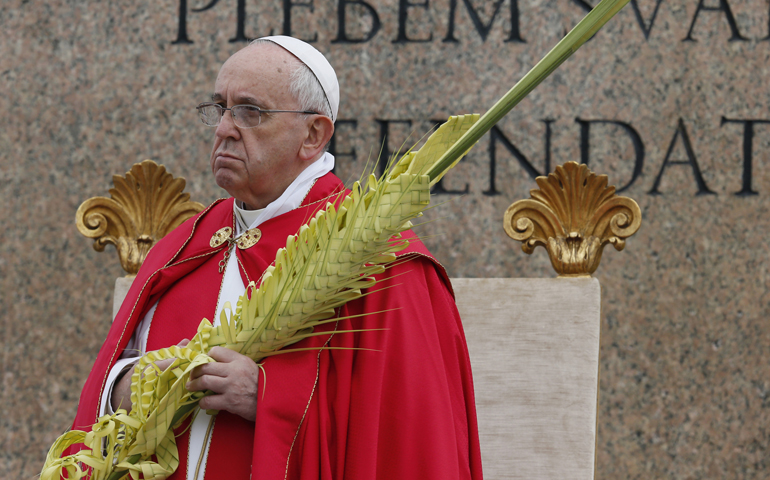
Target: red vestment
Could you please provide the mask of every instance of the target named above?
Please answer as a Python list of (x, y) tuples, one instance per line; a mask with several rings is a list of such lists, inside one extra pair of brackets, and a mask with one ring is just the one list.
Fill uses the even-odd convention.
[[(253, 423), (223, 411), (216, 416), (205, 479), (249, 479), (270, 479), (427, 479), (482, 478), (471, 369), (464, 334), (446, 273), (416, 239), (400, 256), (404, 260), (388, 270), (369, 295), (340, 307), (340, 317), (368, 313), (365, 317), (342, 320), (316, 329), (330, 334), (309, 338), (287, 348), (315, 348), (266, 358), (260, 379), (256, 418)], [(227, 225), (234, 228), (232, 199), (216, 202), (157, 243), (149, 253), (115, 320), (83, 390), (73, 428), (87, 430), (96, 421), (100, 399), (109, 370), (122, 353), (138, 322), (152, 305), (160, 299), (150, 329), (147, 350), (165, 347), (193, 336), (202, 317), (213, 319), (222, 278), (217, 269), (227, 244), (213, 249), (208, 243), (214, 232)], [(234, 249), (241, 262), (244, 281), (257, 281), (265, 268), (273, 262), (276, 250), (285, 245), (286, 237), (342, 190), (342, 183), (329, 173), (317, 181), (299, 208), (262, 223), (260, 242), (246, 250)], [(188, 442), (186, 433), (177, 439), (181, 463), (173, 478), (185, 479)], [(353, 329), (385, 329), (351, 333), (333, 333)]]

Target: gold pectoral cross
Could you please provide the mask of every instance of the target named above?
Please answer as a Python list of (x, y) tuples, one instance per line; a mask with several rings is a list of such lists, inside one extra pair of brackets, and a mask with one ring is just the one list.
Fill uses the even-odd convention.
[(233, 238), (233, 229), (230, 227), (222, 227), (211, 237), (210, 244), (211, 248), (216, 248), (227, 242), (228, 246), (225, 250), (223, 259), (219, 263), (219, 271), (220, 275), (224, 271), (234, 246), (237, 245), (239, 249), (244, 250), (249, 248), (258, 243), (261, 237), (261, 231), (256, 227), (247, 230), (237, 237)]

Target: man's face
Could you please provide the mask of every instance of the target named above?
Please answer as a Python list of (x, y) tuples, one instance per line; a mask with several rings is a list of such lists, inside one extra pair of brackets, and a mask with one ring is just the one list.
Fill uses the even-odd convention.
[[(283, 192), (307, 165), (298, 158), (298, 152), (308, 132), (308, 122), (304, 115), (290, 113), (262, 114), (261, 124), (253, 128), (240, 128), (235, 125), (230, 112), (225, 112), (216, 131), (211, 158), (211, 167), (217, 184), (231, 195), (253, 209), (262, 208), (280, 196)], [(263, 109), (299, 110), (299, 104), (289, 91), (290, 75), (299, 64), (298, 60), (279, 46), (268, 44), (257, 44), (241, 50), (228, 59), (222, 67), (217, 78), (212, 100), (226, 107), (245, 104), (258, 106)]]

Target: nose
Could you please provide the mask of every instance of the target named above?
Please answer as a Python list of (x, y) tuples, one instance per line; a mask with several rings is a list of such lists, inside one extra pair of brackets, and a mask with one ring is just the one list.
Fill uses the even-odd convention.
[(233, 138), (237, 139), (240, 138), (240, 132), (234, 122), (231, 111), (224, 111), (220, 120), (219, 124), (216, 128), (216, 136), (222, 138)]

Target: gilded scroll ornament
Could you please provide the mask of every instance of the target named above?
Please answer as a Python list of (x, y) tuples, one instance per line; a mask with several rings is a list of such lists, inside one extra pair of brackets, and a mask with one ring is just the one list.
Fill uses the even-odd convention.
[(568, 162), (546, 177), (541, 176), (535, 180), (540, 188), (529, 191), (532, 198), (514, 202), (505, 212), (504, 229), (511, 238), (523, 242), (522, 250), (530, 255), (539, 244), (547, 249), (553, 267), (560, 276), (590, 276), (598, 267), (604, 246), (609, 242), (619, 251), (625, 247), (625, 239), (637, 232), (641, 224), (641, 210), (633, 199), (616, 195), (614, 186), (608, 186), (608, 176), (592, 173), (586, 165), (573, 162)]
[(84, 236), (95, 239), (94, 249), (102, 252), (107, 244), (112, 244), (116, 247), (123, 269), (130, 275), (135, 275), (153, 244), (193, 215), (203, 210), (204, 206), (197, 202), (189, 201), (189, 194), (183, 192), (186, 183), (183, 178), (174, 178), (164, 167), (151, 160), (135, 164), (125, 176), (113, 175), (114, 188), (109, 190), (111, 198), (101, 197), (93, 197), (82, 203), (76, 213), (76, 224), (78, 229)]

